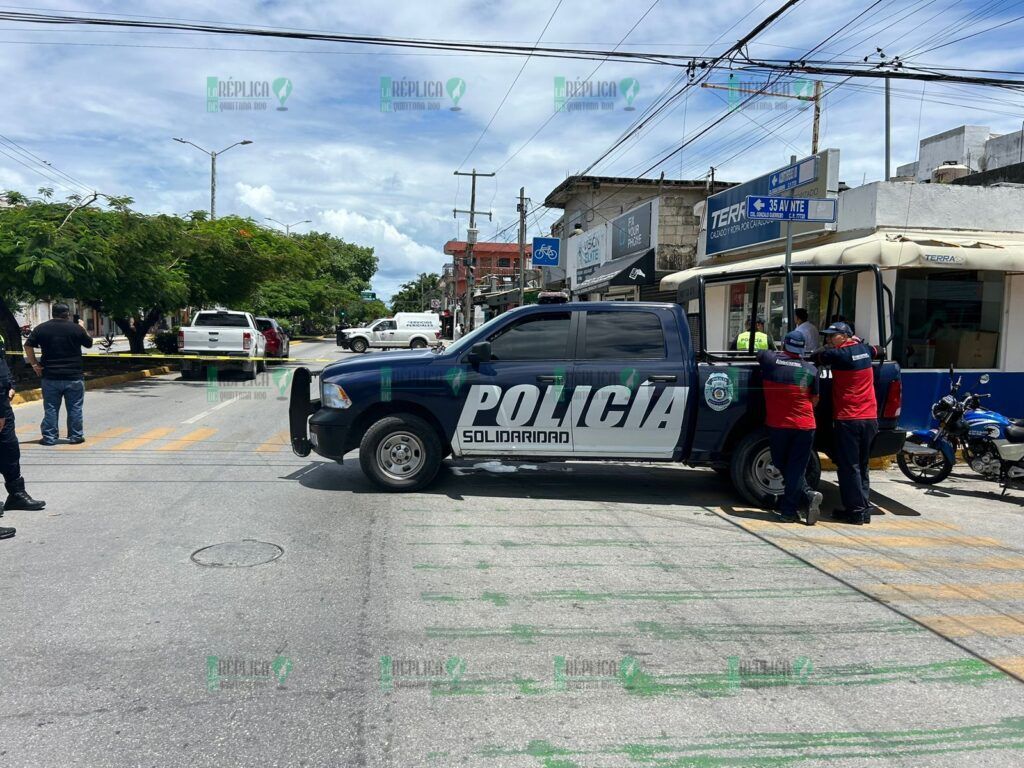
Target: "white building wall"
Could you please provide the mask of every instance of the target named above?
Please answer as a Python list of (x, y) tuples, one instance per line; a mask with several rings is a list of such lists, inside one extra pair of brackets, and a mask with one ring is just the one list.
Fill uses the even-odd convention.
[(946, 162), (953, 161), (966, 165), (973, 170), (978, 170), (985, 152), (985, 146), (991, 135), (989, 126), (961, 126), (922, 140), (919, 148), (917, 178), (921, 181), (930, 180), (932, 172)]
[(1024, 157), (1022, 150), (1022, 142), (1024, 142), (1024, 132), (1020, 131), (992, 138), (986, 143), (982, 170), (992, 170), (1021, 162)]
[(1024, 333), (1024, 274), (1006, 275), (1003, 309), (1004, 313), (998, 358), (1001, 370), (1016, 371), (1024, 371), (1024, 347), (1019, 341)]
[(876, 182), (842, 192), (839, 199), (838, 232), (870, 231), (879, 228), (914, 228), (1006, 232), (1024, 232), (1024, 190), (1008, 187), (987, 187), (928, 184), (918, 184), (911, 182)]

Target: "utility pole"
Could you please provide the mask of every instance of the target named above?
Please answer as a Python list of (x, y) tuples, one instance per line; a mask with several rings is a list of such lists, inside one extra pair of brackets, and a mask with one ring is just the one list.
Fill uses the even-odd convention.
[(821, 111), (821, 101), (823, 94), (823, 84), (821, 80), (815, 81), (814, 108), (812, 138), (812, 148), (811, 155), (818, 154), (819, 144), (819, 131)]
[[(467, 333), (472, 330), (473, 320), (472, 310), (473, 306), (474, 259), (473, 254), (478, 234), (474, 217), (478, 214), (487, 215), (489, 222), (492, 218), (491, 212), (479, 212), (475, 210), (477, 177), (494, 177), (496, 173), (478, 173), (474, 168), (470, 173), (455, 171), (453, 175), (462, 176), (472, 176), (470, 210), (453, 209), (453, 216), (457, 217), (458, 213), (465, 213), (469, 215), (469, 226), (467, 231), (466, 266), (466, 291), (464, 299), (464, 314), (463, 333)], [(457, 269), (458, 261), (456, 256), (454, 263), (456, 272), (453, 276), (457, 286)]]
[(236, 146), (242, 146), (252, 144), (251, 140), (246, 139), (235, 143), (218, 152), (207, 150), (189, 141), (182, 138), (174, 137), (173, 140), (183, 144), (189, 144), (209, 156), (211, 160), (210, 205), (210, 221), (216, 218), (215, 204), (216, 194), (216, 157)]
[(701, 88), (725, 90), (735, 93), (742, 93), (756, 95), (761, 94), (770, 96), (774, 98), (789, 98), (807, 102), (813, 102), (814, 106), (812, 136), (812, 154), (817, 154), (820, 128), (821, 102), (823, 94), (823, 85), (821, 81), (815, 81), (814, 95), (808, 96), (796, 94), (766, 92), (764, 88), (758, 89), (751, 89), (725, 85), (702, 83)]
[(302, 224), (307, 223), (312, 223), (311, 220), (304, 220), (296, 222), (289, 224), (282, 222), (270, 217), (264, 217), (269, 221), (273, 222), (285, 228), (286, 234), (290, 236), (290, 231), (292, 227)]
[[(786, 224), (786, 247), (784, 260), (785, 272), (785, 282), (784, 293), (785, 301), (783, 309), (782, 328), (782, 334), (783, 338), (793, 327), (790, 322), (793, 312), (793, 285), (791, 269), (793, 237), (792, 232), (792, 222), (787, 219)], [(766, 293), (766, 301), (765, 310), (766, 320), (769, 319), (770, 308)], [(790, 163), (795, 164), (797, 160), (797, 155), (791, 155)], [(788, 195), (791, 199), (794, 195), (794, 191), (792, 188)]]
[(890, 78), (886, 77), (885, 80), (885, 176), (884, 180), (888, 182), (891, 177), (891, 99)]
[(525, 306), (525, 248), (526, 226), (526, 208), (525, 187), (521, 187), (520, 191), (518, 207), (519, 215), (519, 235), (518, 239), (519, 253), (519, 306)]

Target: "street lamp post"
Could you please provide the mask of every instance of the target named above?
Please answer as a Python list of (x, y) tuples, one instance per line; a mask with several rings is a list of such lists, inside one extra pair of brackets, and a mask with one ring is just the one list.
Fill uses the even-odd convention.
[(295, 226), (306, 223), (312, 223), (312, 220), (304, 220), (288, 224), (282, 222), (270, 217), (266, 217), (266, 220), (276, 223), (281, 226), (285, 228), (287, 235), (290, 235), (290, 229)]
[(251, 140), (246, 139), (235, 143), (218, 152), (206, 150), (192, 142), (182, 138), (174, 137), (173, 140), (183, 144), (188, 144), (194, 147), (210, 157), (211, 161), (210, 210), (210, 219), (214, 220), (216, 216), (215, 207), (216, 185), (216, 160), (218, 155), (223, 153), (236, 146), (252, 144)]

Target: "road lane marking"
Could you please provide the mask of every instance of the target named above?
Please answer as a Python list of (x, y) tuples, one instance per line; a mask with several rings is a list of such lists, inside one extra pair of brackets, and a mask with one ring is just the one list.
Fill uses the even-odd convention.
[(989, 557), (976, 560), (963, 560), (944, 558), (917, 558), (907, 561), (881, 556), (850, 556), (843, 558), (826, 558), (820, 559), (808, 558), (814, 566), (827, 571), (840, 571), (864, 568), (875, 568), (899, 571), (920, 571), (924, 569), (945, 569), (1010, 570), (1024, 570), (1024, 557)]
[(950, 638), (961, 638), (976, 635), (982, 635), (990, 637), (1001, 637), (1024, 636), (1024, 614), (986, 614), (984, 615), (937, 616), (916, 617), (915, 620), (939, 634)]
[(922, 599), (961, 600), (1015, 600), (1024, 598), (1024, 583), (1010, 583), (966, 584), (886, 584), (866, 585), (862, 588), (876, 598), (889, 601), (904, 599), (918, 600)]
[(119, 437), (131, 432), (131, 428), (125, 427), (115, 427), (102, 431), (94, 436), (88, 436), (85, 443), (75, 444), (62, 444), (56, 447), (62, 450), (82, 450), (91, 447), (95, 447), (96, 444), (115, 438)]
[(175, 429), (168, 427), (159, 427), (151, 430), (137, 437), (125, 441), (114, 446), (111, 450), (118, 451), (128, 451), (137, 449), (155, 440), (163, 438), (172, 433)]
[(158, 448), (159, 451), (180, 451), (187, 450), (199, 442), (206, 440), (216, 434), (217, 430), (212, 428), (203, 427), (195, 430)]
[(973, 536), (935, 536), (865, 535), (857, 533), (844, 536), (826, 536), (802, 535), (774, 537), (776, 542), (797, 546), (814, 546), (829, 545), (838, 547), (861, 548), (872, 548), (883, 547), (900, 549), (909, 548), (935, 548), (965, 546), (1003, 547), (1003, 543), (991, 537)]
[(256, 453), (273, 453), (278, 452), (290, 445), (290, 431), (286, 429), (280, 431), (272, 436), (268, 440), (257, 447)]
[(231, 405), (238, 401), (238, 398), (231, 398), (191, 418), (180, 423), (185, 424), (193, 424), (207, 417), (216, 411)]

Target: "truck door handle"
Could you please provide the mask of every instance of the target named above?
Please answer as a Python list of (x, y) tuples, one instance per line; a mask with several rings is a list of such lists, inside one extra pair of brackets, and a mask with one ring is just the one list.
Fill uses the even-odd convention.
[(537, 375), (536, 380), (540, 383), (544, 383), (559, 384), (564, 382), (564, 377), (557, 375)]
[(661, 382), (666, 383), (677, 381), (677, 376), (673, 374), (655, 374), (647, 377), (646, 382), (655, 383)]

